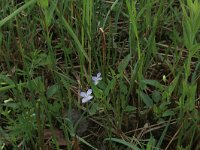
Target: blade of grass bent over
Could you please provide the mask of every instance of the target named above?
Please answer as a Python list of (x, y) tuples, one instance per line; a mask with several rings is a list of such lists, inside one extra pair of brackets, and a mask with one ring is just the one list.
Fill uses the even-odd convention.
[(36, 2), (38, 1), (36, 0), (32, 0), (26, 3), (22, 6), (16, 10), (11, 14), (5, 18), (0, 21), (0, 27), (4, 25), (6, 22), (10, 20), (17, 15), (23, 10), (27, 8), (31, 5), (35, 3)]

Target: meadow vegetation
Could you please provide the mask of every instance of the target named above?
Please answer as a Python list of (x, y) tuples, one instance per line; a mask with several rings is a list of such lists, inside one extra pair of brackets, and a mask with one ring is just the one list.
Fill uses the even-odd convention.
[(199, 32), (200, 26), (200, 0), (0, 0), (0, 148), (5, 150), (16, 149), (28, 150), (61, 149), (78, 150), (82, 149), (117, 150), (129, 149), (138, 150), (147, 150), (174, 149), (181, 150), (200, 149), (200, 36)]

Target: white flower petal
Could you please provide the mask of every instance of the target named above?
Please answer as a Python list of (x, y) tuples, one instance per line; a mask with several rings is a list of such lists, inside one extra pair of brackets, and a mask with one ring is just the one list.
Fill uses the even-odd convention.
[(89, 99), (87, 100), (90, 100), (94, 97), (90, 95), (91, 96), (86, 97)]
[(88, 102), (88, 98), (87, 97), (82, 99), (82, 103), (84, 103)]
[(95, 81), (98, 79), (97, 77), (93, 76), (92, 75), (92, 80)]
[(102, 77), (99, 77), (98, 79), (99, 81), (102, 80)]
[(92, 79), (95, 85), (97, 85), (98, 84), (101, 79), (102, 81), (101, 73), (100, 72), (96, 74), (98, 75), (96, 76), (92, 76)]
[(83, 97), (87, 97), (87, 93), (85, 92), (80, 92), (80, 96)]
[(94, 82), (95, 86), (96, 85), (100, 82), (97, 80), (95, 81)]
[(89, 96), (87, 97), (82, 99), (82, 103), (85, 103), (89, 101), (93, 98), (93, 96)]
[(99, 73), (101, 72), (97, 73), (97, 78), (101, 76), (101, 73)]
[(92, 95), (92, 89), (88, 89), (87, 94), (88, 97), (91, 93)]

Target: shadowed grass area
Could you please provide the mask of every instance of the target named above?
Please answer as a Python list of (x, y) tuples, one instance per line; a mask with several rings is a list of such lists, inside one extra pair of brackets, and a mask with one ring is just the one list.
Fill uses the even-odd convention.
[(199, 35), (200, 21), (200, 2), (196, 0), (134, 0), (50, 0), (0, 0), (0, 7), (0, 118), (0, 143), (1, 149), (76, 149), (120, 149), (144, 149), (148, 150), (155, 149), (199, 149), (200, 127), (200, 103), (199, 99), (200, 85), (200, 39)]

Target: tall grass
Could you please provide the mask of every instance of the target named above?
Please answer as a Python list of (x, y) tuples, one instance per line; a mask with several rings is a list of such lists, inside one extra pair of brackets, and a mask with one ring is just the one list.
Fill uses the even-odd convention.
[[(199, 89), (200, 79), (199, 63), (200, 57), (199, 52), (200, 4), (198, 0), (173, 1), (153, 0), (143, 0), (137, 1), (127, 0), (123, 1), (117, 0), (110, 1), (90, 0), (67, 0), (31, 0), (27, 1), (1, 0), (0, 5), (1, 10), (0, 19), (0, 100), (0, 143), (1, 149), (108, 149), (199, 149), (199, 124), (200, 120), (199, 113)], [(92, 98), (88, 103), (83, 103), (80, 93), (92, 89)], [(96, 86), (92, 80), (99, 71), (102, 75), (102, 79)]]

